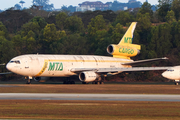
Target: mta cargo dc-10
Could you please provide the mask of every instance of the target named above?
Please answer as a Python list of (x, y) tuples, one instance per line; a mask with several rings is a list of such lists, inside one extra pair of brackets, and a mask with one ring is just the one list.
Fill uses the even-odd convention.
[[(144, 63), (152, 61), (156, 61), (165, 59), (167, 58), (160, 58), (145, 60), (134, 61), (129, 58), (133, 57), (140, 53), (141, 46), (140, 45), (132, 44), (133, 36), (134, 31), (137, 23), (133, 22), (128, 29), (123, 37), (117, 45), (116, 44), (112, 44), (107, 47), (107, 52), (112, 55), (114, 56), (112, 57), (105, 56), (85, 55), (59, 55), (31, 54), (18, 56), (10, 60), (8, 64), (6, 66), (7, 69), (12, 72), (23, 76), (28, 77), (27, 83), (30, 83), (32, 79), (36, 80), (40, 80), (43, 77), (69, 77), (74, 75), (78, 75), (80, 80), (84, 83), (95, 82), (102, 82), (105, 76), (106, 77), (108, 74), (113, 75), (118, 74), (125, 71), (138, 71), (161, 70), (165, 70), (168, 68), (164, 67), (132, 67), (143, 63)], [(74, 83), (74, 81), (70, 80), (68, 80), (68, 83)], [(64, 83), (67, 83), (67, 81), (64, 81)]]

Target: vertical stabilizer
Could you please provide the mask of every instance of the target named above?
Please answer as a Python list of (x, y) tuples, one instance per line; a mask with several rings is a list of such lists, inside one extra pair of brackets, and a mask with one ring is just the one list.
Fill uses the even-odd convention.
[(123, 44), (132, 44), (133, 38), (133, 34), (136, 27), (137, 22), (132, 22), (130, 26), (126, 32), (121, 40), (118, 45)]
[(120, 41), (117, 45), (113, 44), (109, 45), (107, 48), (107, 52), (112, 55), (113, 55), (113, 57), (121, 58), (130, 59), (130, 57), (133, 57), (140, 53), (141, 46), (136, 44), (132, 44), (133, 38), (133, 34), (136, 27), (137, 22), (132, 22), (130, 26)]

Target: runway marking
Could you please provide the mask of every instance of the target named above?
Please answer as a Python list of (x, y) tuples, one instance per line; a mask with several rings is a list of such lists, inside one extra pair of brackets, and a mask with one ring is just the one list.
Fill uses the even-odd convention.
[(169, 101), (180, 102), (180, 95), (168, 95), (146, 94), (59, 94), (41, 93), (0, 93), (0, 100), (4, 99), (19, 100), (91, 100), (108, 101)]

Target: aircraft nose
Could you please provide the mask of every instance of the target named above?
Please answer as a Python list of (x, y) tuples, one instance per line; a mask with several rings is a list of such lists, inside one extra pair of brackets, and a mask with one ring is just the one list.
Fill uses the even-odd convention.
[(9, 69), (7, 70), (12, 71), (12, 67), (9, 63), (6, 65), (6, 69)]
[(166, 75), (165, 71), (164, 73), (163, 71), (162, 76), (165, 77)]
[(169, 78), (169, 76), (167, 72), (166, 71), (162, 73), (162, 76), (166, 78)]

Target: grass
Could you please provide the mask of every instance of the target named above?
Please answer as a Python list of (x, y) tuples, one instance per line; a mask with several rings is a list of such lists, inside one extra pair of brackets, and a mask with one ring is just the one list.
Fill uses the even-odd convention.
[[(131, 119), (132, 120), (136, 119), (149, 120), (165, 120), (169, 119), (178, 120), (180, 119), (180, 102), (151, 102), (143, 101), (145, 102), (125, 101), (83, 101), (79, 100), (79, 101), (74, 100), (70, 101), (60, 100), (0, 100), (0, 119), (71, 119), (75, 119), (82, 120), (86, 119), (91, 120), (97, 119), (98, 120), (116, 120), (123, 119), (127, 120)], [(12, 84), (8, 85), (0, 85), (0, 93), (95, 93), (106, 94), (104, 93), (111, 94), (180, 94), (180, 86), (170, 85), (139, 85), (137, 84), (133, 85), (123, 84), (93, 85), (51, 85), (53, 84), (42, 85), (38, 84), (34, 85), (35, 84), (27, 85)]]
[(113, 119), (167, 119), (180, 119), (180, 102), (136, 102), (108, 101), (67, 101), (45, 100), (0, 100), (0, 118), (2, 119), (9, 118), (16, 119), (18, 118), (25, 119), (59, 119), (108, 119), (106, 120)]
[(130, 85), (126, 84), (126, 85), (119, 84), (97, 85), (50, 85), (52, 84), (42, 85), (38, 84), (34, 85), (35, 84), (27, 85), (19, 85), (17, 84), (13, 85), (12, 84), (7, 86), (5, 85), (0, 86), (0, 93), (90, 93), (109, 94), (179, 94), (180, 92), (180, 86), (170, 85), (140, 85), (134, 84), (136, 85)]

